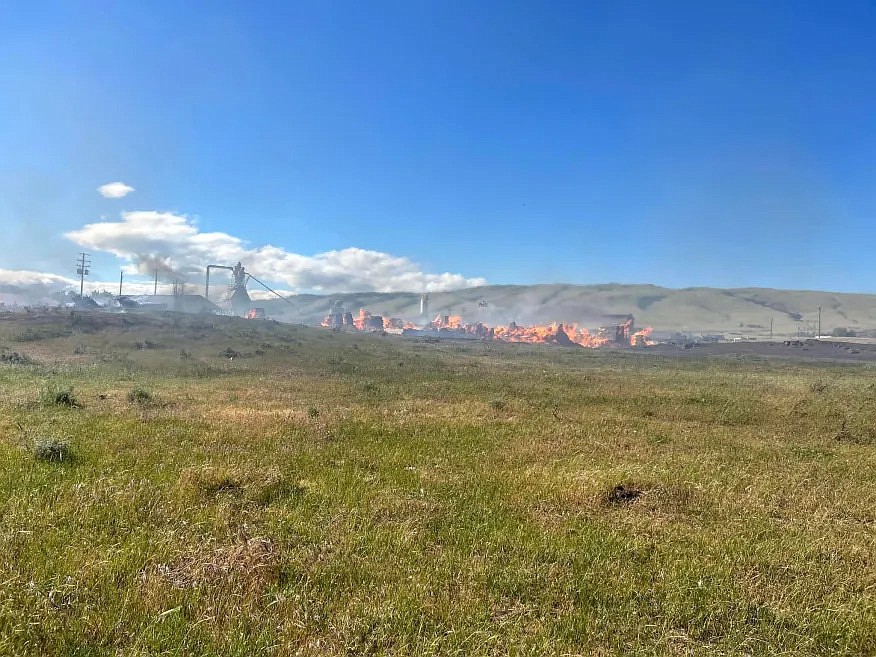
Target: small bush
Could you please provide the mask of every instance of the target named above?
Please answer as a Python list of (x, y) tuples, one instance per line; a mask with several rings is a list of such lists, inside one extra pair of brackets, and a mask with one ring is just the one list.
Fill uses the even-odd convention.
[(503, 400), (499, 399), (494, 399), (489, 402), (490, 408), (496, 411), (504, 411), (507, 407), (507, 402)]
[(69, 336), (72, 332), (68, 329), (58, 327), (48, 326), (39, 328), (27, 328), (13, 336), (13, 340), (20, 342), (33, 342), (55, 338)]
[(134, 342), (136, 349), (141, 350), (148, 350), (161, 349), (163, 346), (150, 340), (146, 340), (142, 342), (138, 341)]
[(319, 417), (320, 413), (318, 409), (314, 406), (310, 406), (307, 410), (308, 416), (311, 418), (315, 418)]
[(41, 394), (41, 401), (44, 405), (51, 406), (58, 405), (56, 406), (79, 407), (79, 404), (73, 393), (73, 387), (60, 387), (53, 385), (48, 385), (43, 390)]
[(32, 364), (34, 361), (28, 356), (15, 352), (7, 354), (0, 354), (0, 363), (14, 365), (25, 365)]
[(154, 400), (152, 393), (142, 388), (133, 388), (128, 394), (128, 400), (129, 402), (141, 405), (146, 405), (151, 404)]
[(40, 439), (35, 442), (33, 453), (34, 457), (38, 460), (50, 462), (68, 462), (72, 460), (72, 452), (70, 446), (66, 441), (62, 441), (55, 439)]

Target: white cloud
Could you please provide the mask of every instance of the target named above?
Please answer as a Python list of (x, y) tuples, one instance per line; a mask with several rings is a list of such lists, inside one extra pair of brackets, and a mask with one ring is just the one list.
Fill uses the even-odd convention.
[(90, 250), (108, 252), (131, 263), (128, 272), (152, 275), (157, 267), (163, 279), (200, 280), (207, 264), (233, 264), (239, 261), (255, 276), (268, 282), (282, 284), (298, 291), (347, 292), (439, 291), (487, 284), (483, 278), (467, 278), (460, 274), (448, 273), (425, 273), (408, 258), (357, 248), (335, 250), (310, 256), (293, 253), (271, 245), (251, 248), (240, 238), (221, 232), (201, 232), (188, 217), (165, 212), (149, 211), (123, 212), (121, 221), (92, 223), (65, 235), (75, 243)]
[(100, 186), (97, 191), (105, 198), (121, 198), (134, 191), (134, 188), (122, 182), (112, 182)]

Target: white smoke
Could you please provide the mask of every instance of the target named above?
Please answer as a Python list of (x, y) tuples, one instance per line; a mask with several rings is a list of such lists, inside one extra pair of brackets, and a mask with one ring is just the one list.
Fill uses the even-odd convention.
[(54, 274), (23, 270), (12, 270), (0, 269), (0, 303), (13, 304), (37, 304), (56, 303), (58, 294), (79, 284), (75, 280)]
[(334, 292), (351, 292), (444, 291), (487, 284), (483, 278), (465, 278), (462, 274), (447, 273), (435, 274), (423, 272), (411, 259), (353, 247), (309, 256), (293, 253), (271, 245), (251, 248), (241, 239), (223, 232), (201, 232), (193, 221), (186, 216), (154, 211), (122, 212), (122, 221), (93, 223), (66, 234), (67, 238), (86, 249), (108, 252), (129, 262), (128, 272), (152, 276), (158, 267), (163, 280), (171, 276), (183, 280), (199, 280), (208, 264), (232, 264), (241, 261), (252, 274), (263, 280), (282, 284), (299, 291)]
[[(25, 270), (12, 270), (0, 269), (0, 303), (11, 305), (53, 305), (70, 299), (64, 295), (79, 293), (80, 280), (44, 272)], [(153, 281), (134, 281), (124, 280), (123, 291), (125, 295), (151, 295), (155, 289)], [(118, 293), (119, 282), (85, 279), (84, 290), (86, 295), (98, 292)], [(158, 283), (158, 294), (170, 294), (174, 288), (172, 284)], [(201, 291), (199, 286), (193, 286), (185, 290), (192, 292)]]

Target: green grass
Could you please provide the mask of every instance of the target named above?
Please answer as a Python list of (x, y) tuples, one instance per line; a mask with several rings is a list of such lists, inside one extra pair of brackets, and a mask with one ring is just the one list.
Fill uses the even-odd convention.
[[(527, 655), (556, 654), (655, 655), (859, 655), (876, 653), (876, 456), (876, 387), (873, 368), (665, 359), (645, 355), (488, 344), (428, 344), (230, 319), (117, 316), (107, 320), (58, 314), (0, 321), (0, 344), (29, 357), (0, 367), (0, 655)], [(62, 462), (34, 458), (34, 437), (63, 442), (76, 459)], [(43, 403), (45, 391), (73, 388), (78, 406)], [(138, 349), (147, 339), (161, 348)]]

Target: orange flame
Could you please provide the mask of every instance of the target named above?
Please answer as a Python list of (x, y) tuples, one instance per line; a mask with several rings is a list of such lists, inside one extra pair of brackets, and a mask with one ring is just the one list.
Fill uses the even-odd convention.
[[(649, 338), (652, 331), (650, 327), (632, 333), (633, 317), (619, 324), (601, 328), (594, 334), (576, 324), (559, 324), (524, 326), (512, 322), (507, 326), (492, 327), (482, 323), (470, 324), (464, 323), (460, 315), (439, 315), (425, 328), (452, 336), (457, 335), (470, 336), (486, 340), (496, 340), (515, 343), (550, 344), (595, 348), (610, 345), (648, 346), (656, 343)], [(416, 325), (398, 318), (375, 316), (363, 307), (352, 321), (352, 328), (361, 331), (388, 329), (416, 329)], [(349, 326), (348, 321), (339, 313), (328, 315), (322, 322), (323, 326), (334, 328)]]

